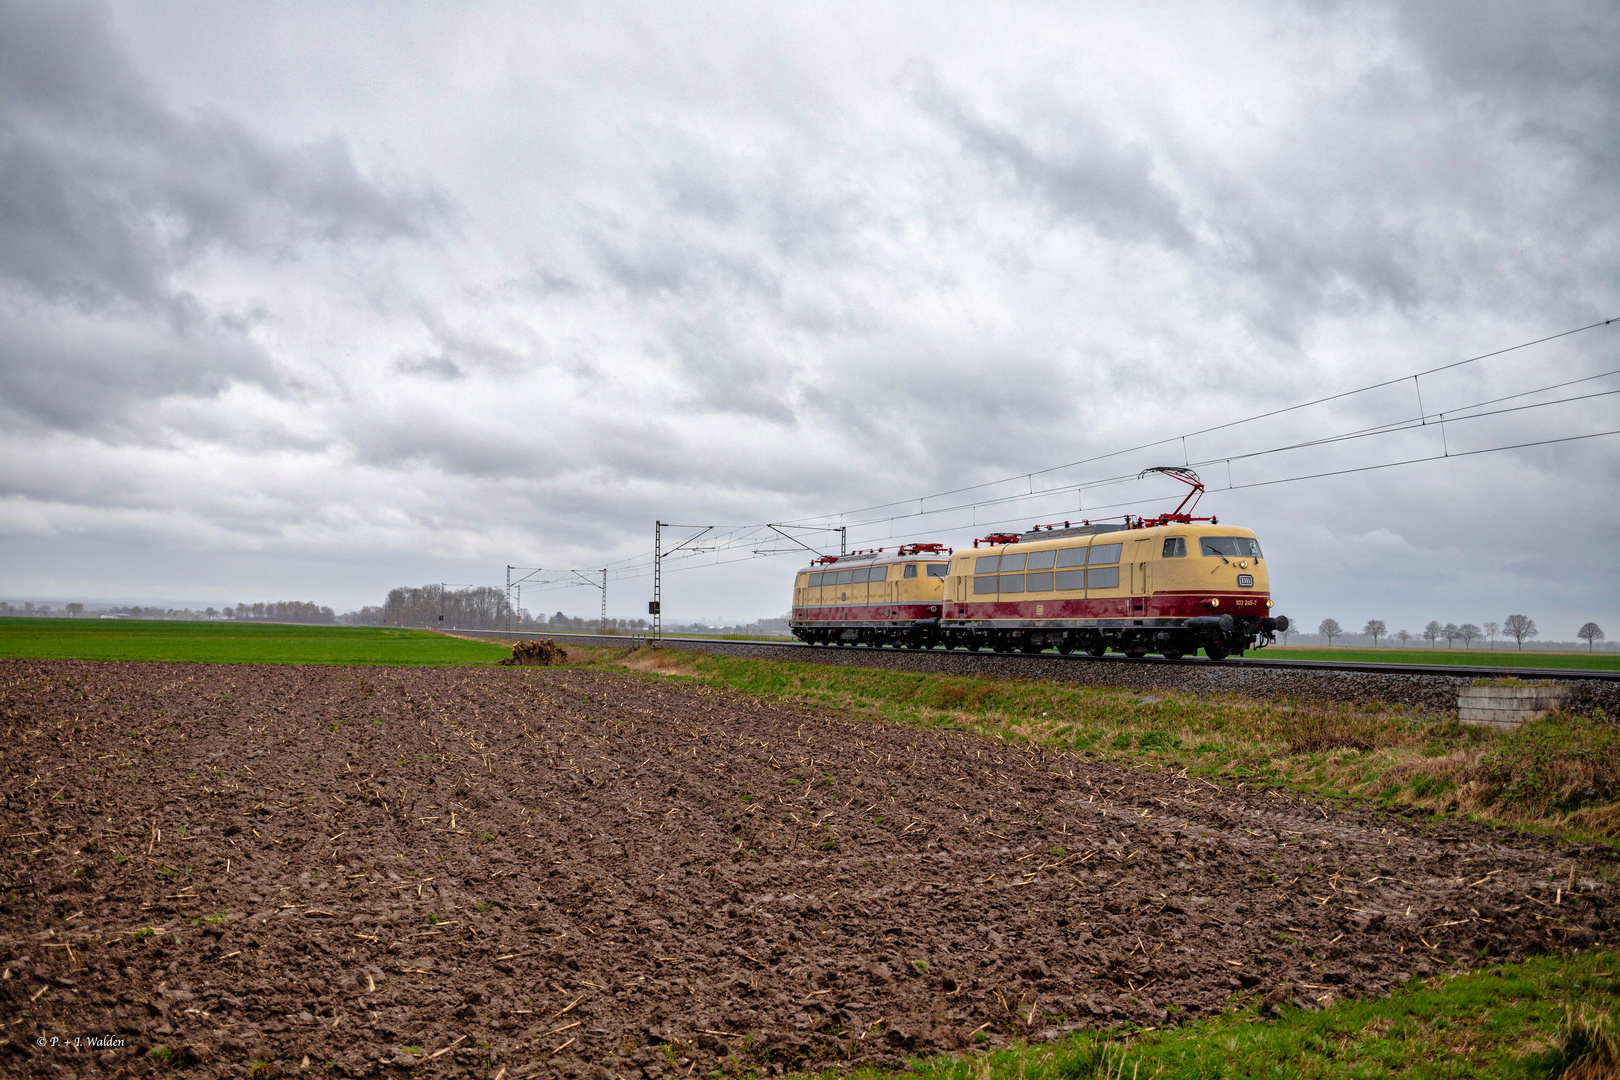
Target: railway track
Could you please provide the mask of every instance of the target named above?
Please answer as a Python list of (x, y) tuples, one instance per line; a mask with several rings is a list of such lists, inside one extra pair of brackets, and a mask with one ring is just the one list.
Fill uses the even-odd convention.
[[(1185, 669), (1208, 673), (1249, 671), (1343, 673), (1404, 677), (1440, 677), (1459, 681), (1509, 677), (1523, 679), (1591, 682), (1620, 686), (1620, 671), (1614, 670), (1320, 661), (1251, 656), (1230, 658), (1217, 662), (1199, 658), (1167, 659), (1160, 657), (1128, 658), (1114, 653), (1099, 658), (1077, 653), (1065, 656), (1052, 651), (1033, 654), (976, 652), (938, 648), (924, 650), (811, 645), (796, 641), (725, 639), (665, 636), (661, 643), (667, 648), (757, 657), (772, 651), (781, 659), (803, 662), (848, 663), (850, 657), (895, 658), (896, 664), (874, 666), (914, 667), (902, 661), (918, 658), (941, 657), (980, 662), (987, 668), (1003, 667), (1008, 660), (1050, 665), (1070, 672), (1103, 675), (1110, 670)], [(514, 640), (547, 637), (588, 646), (624, 647), (647, 642), (648, 638), (624, 635), (456, 630), (456, 634)], [(1074, 676), (1036, 675), (1072, 680)]]

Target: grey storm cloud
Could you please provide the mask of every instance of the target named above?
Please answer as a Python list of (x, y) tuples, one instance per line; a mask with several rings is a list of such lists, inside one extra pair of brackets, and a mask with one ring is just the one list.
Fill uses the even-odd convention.
[(1048, 121), (1063, 133), (1061, 146), (1039, 149), (1014, 130), (973, 115), (965, 103), (934, 85), (921, 98), (925, 107), (959, 137), (965, 149), (1043, 198), (1059, 216), (1088, 226), (1104, 237), (1147, 241), (1183, 249), (1193, 244), (1179, 200), (1155, 178), (1155, 155), (1149, 146), (1127, 140), (1107, 128), (1090, 112), (1070, 107)]
[[(1620, 14), (1605, 2), (1535, 7), (1440, 3), (975, 8), (794, 5), (611, 9), (476, 2), (459, 8), (0, 2), (0, 460), (0, 542), (28, 555), (6, 561), (17, 583), (73, 581), (74, 536), (158, 554), (180, 533), (280, 568), (293, 595), (301, 566), (371, 566), (336, 603), (369, 603), (401, 581), (498, 577), (505, 562), (592, 566), (645, 549), (652, 519), (741, 523), (820, 515), (979, 483), (1079, 461), (1613, 315), (1620, 306)], [(1218, 509), (1259, 521), (1301, 596), (1412, 596), (1420, 567), (1445, 568), (1445, 596), (1530, 578), (1499, 553), (1534, 541), (1519, 506), (1562, 517), (1587, 540), (1560, 558), (1620, 597), (1589, 554), (1612, 493), (1575, 508), (1571, 491), (1620, 471), (1611, 443), (1244, 492), (1241, 483), (1426, 453), (1438, 430), (1251, 461), (1241, 453), (1407, 416), (1416, 404), (1407, 387), (1098, 462), (1066, 476), (1114, 478), (1185, 453), (1234, 483)], [(1593, 336), (1424, 382), (1425, 397), (1445, 408), (1613, 368), (1613, 339)], [(1565, 411), (1445, 429), (1464, 448), (1604, 426), (1614, 409), (1597, 399)], [(714, 602), (758, 615), (780, 610), (779, 567), (716, 571)], [(1357, 551), (1404, 552), (1399, 588), (1366, 584)], [(1087, 495), (1085, 505), (1166, 494), (1148, 482)], [(1016, 507), (949, 519), (958, 532), (1024, 512)], [(147, 554), (153, 573), (183, 583), (188, 563)]]
[[(142, 437), (141, 428), (149, 423), (138, 416), (144, 405), (172, 396), (214, 398), (234, 383), (251, 384), (277, 395), (297, 392), (294, 380), (261, 350), (240, 336), (207, 324), (176, 331), (175, 320), (127, 318), (84, 319), (76, 311), (44, 310), (38, 305), (23, 305), (20, 314), (13, 308), (0, 310), (0, 417), (27, 430), (115, 430), (123, 437)], [(186, 308), (186, 298), (178, 297), (169, 306)]]
[(0, 313), (0, 408), (48, 426), (75, 428), (122, 414), (140, 402), (176, 395), (215, 396), (233, 382), (248, 381), (273, 392), (286, 391), (293, 381), (228, 318), (207, 310), (173, 280), (178, 272), (217, 249), (244, 251), (268, 259), (292, 258), (301, 243), (349, 244), (420, 238), (448, 214), (443, 198), (433, 193), (380, 187), (361, 176), (345, 145), (331, 138), (283, 148), (255, 138), (227, 118), (180, 116), (137, 74), (111, 35), (105, 10), (100, 5), (0, 3), (0, 293), (9, 294)]

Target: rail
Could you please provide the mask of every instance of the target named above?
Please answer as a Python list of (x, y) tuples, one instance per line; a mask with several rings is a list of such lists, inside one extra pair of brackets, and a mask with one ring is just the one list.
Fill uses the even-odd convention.
[[(940, 648), (911, 650), (907, 649), (811, 645), (794, 640), (697, 637), (663, 637), (664, 647), (679, 647), (694, 651), (772, 648), (799, 653), (796, 659), (810, 660), (816, 654), (846, 655), (852, 653), (872, 655), (948, 655), (986, 659), (1013, 657), (1064, 664), (1113, 664), (1135, 666), (1195, 666), (1210, 669), (1256, 669), (1353, 672), (1392, 675), (1451, 676), (1461, 678), (1506, 678), (1620, 682), (1620, 670), (1569, 668), (1536, 668), (1472, 665), (1348, 662), (1257, 657), (1232, 657), (1218, 662), (1193, 658), (1172, 660), (1160, 657), (1129, 658), (1116, 654), (1094, 657), (1078, 654), (1064, 656), (1053, 651), (1030, 654), (1015, 652), (1003, 654)], [(582, 645), (631, 647), (647, 645), (648, 637), (637, 635), (456, 630), (457, 634), (513, 640), (549, 637), (575, 641)]]

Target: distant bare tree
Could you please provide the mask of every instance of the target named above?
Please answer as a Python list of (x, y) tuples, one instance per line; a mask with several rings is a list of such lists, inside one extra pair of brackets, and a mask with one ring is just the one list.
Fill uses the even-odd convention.
[(280, 601), (276, 602), (261, 602), (251, 605), (239, 604), (233, 609), (227, 608), (224, 613), (228, 616), (232, 615), (239, 620), (259, 620), (294, 623), (332, 624), (336, 621), (332, 608), (318, 605), (313, 602)]
[(65, 610), (70, 617), (77, 617), (83, 613), (84, 607), (83, 603), (73, 602), (65, 605)]
[(1276, 633), (1281, 635), (1285, 646), (1288, 644), (1288, 640), (1291, 635), (1299, 632), (1297, 624), (1290, 620), (1288, 628), (1277, 630)]
[(1501, 628), (1497, 623), (1489, 621), (1484, 624), (1483, 628), (1491, 643), (1494, 646), (1494, 640)]
[(1455, 623), (1448, 623), (1442, 628), (1441, 635), (1446, 638), (1448, 649), (1452, 648), (1456, 638), (1460, 636), (1460, 629)]
[(396, 587), (388, 593), (383, 606), (383, 621), (386, 625), (478, 629), (504, 629), (510, 622), (511, 608), (504, 591), (497, 587), (487, 586), (449, 590), (438, 584), (429, 584), (419, 588)]
[(1375, 619), (1367, 621), (1361, 633), (1366, 636), (1370, 636), (1374, 639), (1375, 649), (1378, 645), (1379, 638), (1385, 634), (1387, 629), (1384, 621)]
[(1605, 639), (1604, 631), (1594, 622), (1588, 622), (1581, 627), (1577, 634), (1579, 638), (1588, 642), (1589, 646), (1589, 652), (1591, 652), (1596, 641)]
[(1537, 637), (1539, 632), (1533, 619), (1521, 614), (1511, 614), (1505, 621), (1502, 628), (1505, 635), (1514, 638), (1521, 652), (1524, 639)]
[(1327, 638), (1329, 647), (1331, 647), (1333, 638), (1344, 633), (1341, 626), (1334, 618), (1326, 618), (1319, 624), (1318, 633)]
[(1443, 636), (1443, 629), (1440, 623), (1436, 620), (1431, 620), (1424, 628), (1423, 632), (1423, 637), (1433, 645), (1439, 637)]
[(1465, 642), (1465, 647), (1471, 647), (1471, 641), (1483, 635), (1482, 634), (1481, 628), (1471, 623), (1464, 623), (1458, 629), (1458, 634)]
[(1401, 629), (1394, 636), (1400, 641), (1403, 648), (1405, 648), (1412, 637), (1409, 631)]

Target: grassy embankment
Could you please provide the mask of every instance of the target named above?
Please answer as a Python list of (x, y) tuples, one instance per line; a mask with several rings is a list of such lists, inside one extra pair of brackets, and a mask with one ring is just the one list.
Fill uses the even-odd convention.
[(235, 622), (29, 618), (0, 618), (0, 658), (114, 660), (225, 663), (330, 664), (425, 666), (489, 665), (510, 654), (510, 644), (453, 638), (427, 631), (376, 627), (341, 627)]
[(1562, 669), (1620, 670), (1620, 653), (1577, 651), (1522, 651), (1507, 649), (1421, 649), (1384, 646), (1377, 648), (1333, 648), (1272, 646), (1246, 655), (1254, 658), (1345, 662)]
[(1510, 734), (1459, 725), (1453, 717), (1394, 705), (1336, 705), (1304, 701), (1271, 701), (1159, 691), (1145, 693), (1044, 681), (925, 674), (887, 670), (745, 659), (663, 650), (591, 649), (570, 645), (576, 663), (687, 677), (761, 696), (927, 728), (941, 727), (1130, 761), (1168, 770), (1270, 783), (1320, 795), (1413, 804), (1442, 813), (1461, 813), (1500, 823), (1555, 830), (1573, 837), (1620, 840), (1620, 725), (1584, 722), (1557, 713)]

